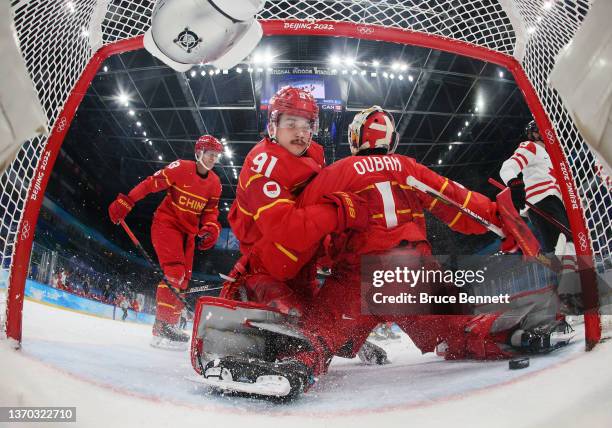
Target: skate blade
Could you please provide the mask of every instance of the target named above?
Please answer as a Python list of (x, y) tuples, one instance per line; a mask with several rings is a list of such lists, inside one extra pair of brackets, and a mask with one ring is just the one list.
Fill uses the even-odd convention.
[(149, 345), (155, 348), (176, 351), (187, 351), (189, 344), (189, 342), (182, 342), (172, 341), (166, 338), (164, 338), (153, 336)]
[(275, 397), (284, 397), (290, 394), (291, 388), (289, 381), (285, 378), (281, 376), (271, 375), (265, 375), (257, 378), (256, 383), (249, 383), (224, 380), (220, 380), (216, 378), (206, 378), (202, 376), (189, 376), (185, 378), (192, 382), (205, 385), (223, 392), (235, 392), (249, 394), (258, 396)]

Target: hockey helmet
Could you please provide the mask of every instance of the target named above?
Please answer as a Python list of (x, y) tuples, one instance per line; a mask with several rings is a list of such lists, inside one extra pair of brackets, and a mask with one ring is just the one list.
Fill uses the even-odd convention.
[(224, 150), (222, 145), (217, 138), (210, 135), (203, 135), (196, 141), (195, 146), (195, 153), (202, 151), (212, 151), (222, 153)]
[[(540, 135), (539, 130), (537, 124), (534, 119), (526, 125), (525, 130), (525, 135), (529, 140), (533, 139), (532, 135), (534, 134), (532, 133), (538, 133), (536, 134)], [(538, 139), (541, 140), (541, 138)]]
[(281, 114), (289, 114), (305, 118), (311, 123), (311, 130), (314, 135), (318, 132), (319, 122), (319, 109), (315, 99), (309, 92), (299, 88), (288, 86), (284, 86), (270, 100), (268, 108), (268, 119), (270, 124), (277, 125)]
[(397, 147), (398, 141), (398, 135), (395, 129), (395, 124), (393, 116), (379, 106), (375, 105), (358, 113), (349, 126), (348, 139), (351, 152), (355, 156), (360, 150), (382, 148), (386, 149), (388, 154), (393, 153)]

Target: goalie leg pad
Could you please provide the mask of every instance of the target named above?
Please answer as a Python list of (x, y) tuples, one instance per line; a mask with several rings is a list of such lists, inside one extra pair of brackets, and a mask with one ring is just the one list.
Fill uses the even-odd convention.
[(228, 356), (237, 356), (255, 358), (267, 361), (274, 361), (281, 350), (284, 352), (310, 348), (308, 339), (304, 337), (289, 317), (278, 310), (258, 303), (246, 302), (207, 297), (200, 298), (196, 305), (192, 346), (192, 363), (196, 371), (201, 374), (203, 366), (211, 360)]

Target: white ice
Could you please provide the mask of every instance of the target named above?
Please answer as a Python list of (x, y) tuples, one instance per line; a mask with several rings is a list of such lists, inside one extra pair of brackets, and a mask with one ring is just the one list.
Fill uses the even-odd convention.
[(26, 300), (24, 310), (24, 337), (21, 350), (15, 352), (6, 341), (0, 341), (0, 406), (77, 406), (77, 426), (116, 427), (198, 426), (204, 428), (238, 426), (242, 428), (263, 427), (344, 426), (461, 427), (465, 426), (514, 427), (606, 427), (612, 427), (612, 341), (601, 345), (591, 352), (585, 354), (582, 327), (577, 325), (578, 336), (570, 346), (547, 356), (532, 357), (530, 368), (510, 372), (507, 362), (449, 362), (431, 354), (421, 355), (405, 335), (400, 340), (379, 342), (389, 353), (393, 364), (381, 367), (362, 366), (358, 360), (335, 359), (328, 375), (298, 401), (288, 404), (276, 404), (250, 399), (221, 396), (185, 379), (195, 374), (189, 360), (189, 353), (159, 350), (149, 347), (150, 327), (93, 317)]

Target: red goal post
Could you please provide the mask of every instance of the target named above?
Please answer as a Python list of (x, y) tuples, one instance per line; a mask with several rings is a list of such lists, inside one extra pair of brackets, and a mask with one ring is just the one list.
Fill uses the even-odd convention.
[[(599, 192), (606, 192), (605, 185), (597, 186), (593, 156), (575, 128), (557, 95), (545, 85), (554, 55), (577, 29), (588, 9), (588, 2), (572, 11), (572, 25), (567, 25), (568, 11), (564, 9), (540, 19), (541, 0), (522, 0), (511, 6), (507, 1), (467, 1), (458, 6), (453, 2), (440, 0), (395, 2), (333, 2), (326, 0), (269, 1), (259, 17), (266, 35), (302, 35), (357, 38), (420, 46), (466, 56), (502, 66), (512, 73), (543, 135), (560, 183), (578, 254), (588, 264), (585, 275), (594, 274), (595, 262), (609, 256), (612, 238), (600, 229), (611, 224), (608, 213), (598, 205)], [(82, 37), (71, 45), (80, 55), (76, 58), (65, 57), (65, 61), (76, 61), (67, 78), (56, 72), (48, 82), (52, 89), (50, 93), (39, 87), (46, 75), (34, 57), (43, 47), (28, 47), (32, 36), (27, 18), (43, 20), (45, 14), (66, 12), (40, 1), (16, 1), (14, 8), (17, 31), (26, 63), (36, 85), (53, 129), (48, 139), (38, 138), (26, 143), (0, 181), (1, 207), (6, 210), (3, 219), (5, 234), (0, 234), (1, 268), (8, 270), (6, 335), (20, 343), (24, 290), (35, 228), (44, 193), (57, 155), (77, 109), (100, 65), (111, 55), (142, 48), (142, 34), (148, 26), (153, 2), (142, 0), (87, 0), (64, 2), (61, 6), (81, 20), (70, 28), (73, 37)], [(585, 314), (586, 348), (591, 349), (601, 338), (600, 314), (595, 310)], [(597, 286), (582, 290), (589, 306), (597, 308)], [(594, 284), (593, 278), (583, 278), (585, 284)], [(91, 34), (99, 24), (102, 34)], [(562, 36), (553, 37), (555, 31), (563, 32)], [(558, 133), (563, 133), (564, 140), (559, 142)], [(475, 20), (474, 27), (470, 27), (469, 20)], [(548, 57), (542, 58), (543, 47)], [(458, 19), (448, 18), (457, 13)], [(559, 31), (560, 22), (566, 26)]]

